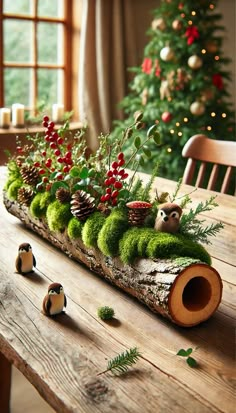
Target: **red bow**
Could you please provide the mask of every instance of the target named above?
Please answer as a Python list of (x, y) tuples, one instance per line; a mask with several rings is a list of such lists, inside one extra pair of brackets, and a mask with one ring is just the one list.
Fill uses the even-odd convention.
[(150, 58), (144, 58), (144, 60), (142, 64), (142, 72), (147, 73), (145, 74), (150, 74), (152, 69), (152, 59)]
[(191, 45), (194, 41), (200, 37), (198, 30), (196, 26), (192, 26), (188, 27), (185, 33), (185, 36), (188, 38), (187, 43), (189, 45)]
[(223, 88), (223, 80), (221, 75), (219, 74), (214, 74), (212, 77), (212, 81), (214, 85), (215, 86), (220, 90), (224, 89)]

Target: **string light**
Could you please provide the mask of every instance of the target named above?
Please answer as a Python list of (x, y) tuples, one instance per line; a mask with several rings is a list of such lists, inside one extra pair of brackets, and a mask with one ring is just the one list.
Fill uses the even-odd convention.
[(171, 129), (170, 132), (172, 134), (176, 133), (175, 132), (174, 129)]
[(201, 53), (204, 54), (206, 54), (206, 49), (202, 49)]
[(193, 23), (190, 19), (188, 22), (188, 25), (192, 25)]
[(211, 126), (207, 126), (207, 130), (210, 131), (212, 130), (212, 127)]
[(185, 13), (181, 13), (181, 18), (185, 18)]
[(220, 57), (216, 55), (215, 58), (216, 61), (220, 60)]
[(182, 132), (178, 132), (178, 136), (182, 136)]
[(176, 126), (179, 127), (180, 125), (180, 123), (178, 122), (176, 122)]
[(212, 11), (215, 7), (214, 4), (210, 4), (209, 7)]
[(167, 148), (167, 152), (170, 153), (172, 152), (172, 148), (168, 147), (170, 148)]
[(196, 11), (192, 11), (191, 13), (194, 17), (196, 15)]
[(186, 117), (183, 119), (185, 123), (188, 122), (188, 118)]
[(212, 117), (215, 117), (216, 115), (215, 111), (214, 113), (213, 111), (211, 114)]
[(222, 113), (222, 118), (226, 118), (227, 114), (226, 116), (226, 113)]

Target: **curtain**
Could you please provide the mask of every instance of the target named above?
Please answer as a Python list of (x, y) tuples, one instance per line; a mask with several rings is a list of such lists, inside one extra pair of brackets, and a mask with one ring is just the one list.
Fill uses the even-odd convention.
[(127, 91), (127, 85), (131, 78), (127, 68), (141, 64), (143, 53), (143, 42), (140, 46), (140, 36), (144, 39), (146, 31), (152, 19), (151, 9), (158, 6), (158, 1), (154, 0), (83, 0), (82, 7), (81, 39), (80, 46), (79, 89), (79, 106), (80, 120), (87, 123), (88, 127), (88, 146), (93, 150), (97, 149), (98, 143), (97, 137), (102, 133), (107, 133), (110, 131), (112, 120), (122, 118), (122, 111), (119, 109), (118, 104), (124, 96)]

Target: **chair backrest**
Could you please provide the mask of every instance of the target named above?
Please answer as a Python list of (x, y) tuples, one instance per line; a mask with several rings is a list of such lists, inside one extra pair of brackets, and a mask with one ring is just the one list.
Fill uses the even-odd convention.
[[(223, 179), (220, 191), (222, 193), (227, 193), (229, 188), (231, 178), (233, 177), (234, 167), (236, 167), (236, 142), (232, 141), (223, 141), (211, 139), (202, 134), (198, 134), (190, 138), (185, 145), (182, 152), (183, 157), (189, 158), (183, 176), (183, 183), (194, 185), (197, 187), (202, 187), (208, 163), (213, 164), (210, 176), (208, 182), (207, 189), (214, 190), (219, 176), (220, 165), (223, 165), (227, 167)], [(197, 161), (201, 161), (195, 184), (193, 180), (195, 176), (195, 170), (197, 165)]]

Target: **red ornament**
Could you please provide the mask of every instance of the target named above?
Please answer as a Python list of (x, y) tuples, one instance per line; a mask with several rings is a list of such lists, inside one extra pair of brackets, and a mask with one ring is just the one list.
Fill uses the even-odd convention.
[(150, 74), (152, 69), (152, 59), (150, 58), (144, 58), (144, 60), (142, 64), (142, 72), (147, 73), (145, 74)]
[(214, 85), (215, 86), (220, 90), (222, 90), (224, 86), (223, 84), (223, 80), (221, 75), (219, 74), (214, 74), (212, 77), (212, 81)]
[(196, 26), (191, 26), (189, 27), (188, 27), (185, 33), (185, 35), (187, 38), (187, 44), (190, 45), (197, 39), (201, 36), (200, 35)]
[(172, 117), (172, 114), (170, 112), (166, 111), (165, 113), (164, 111), (161, 117), (163, 121), (163, 122), (167, 123), (171, 121)]

